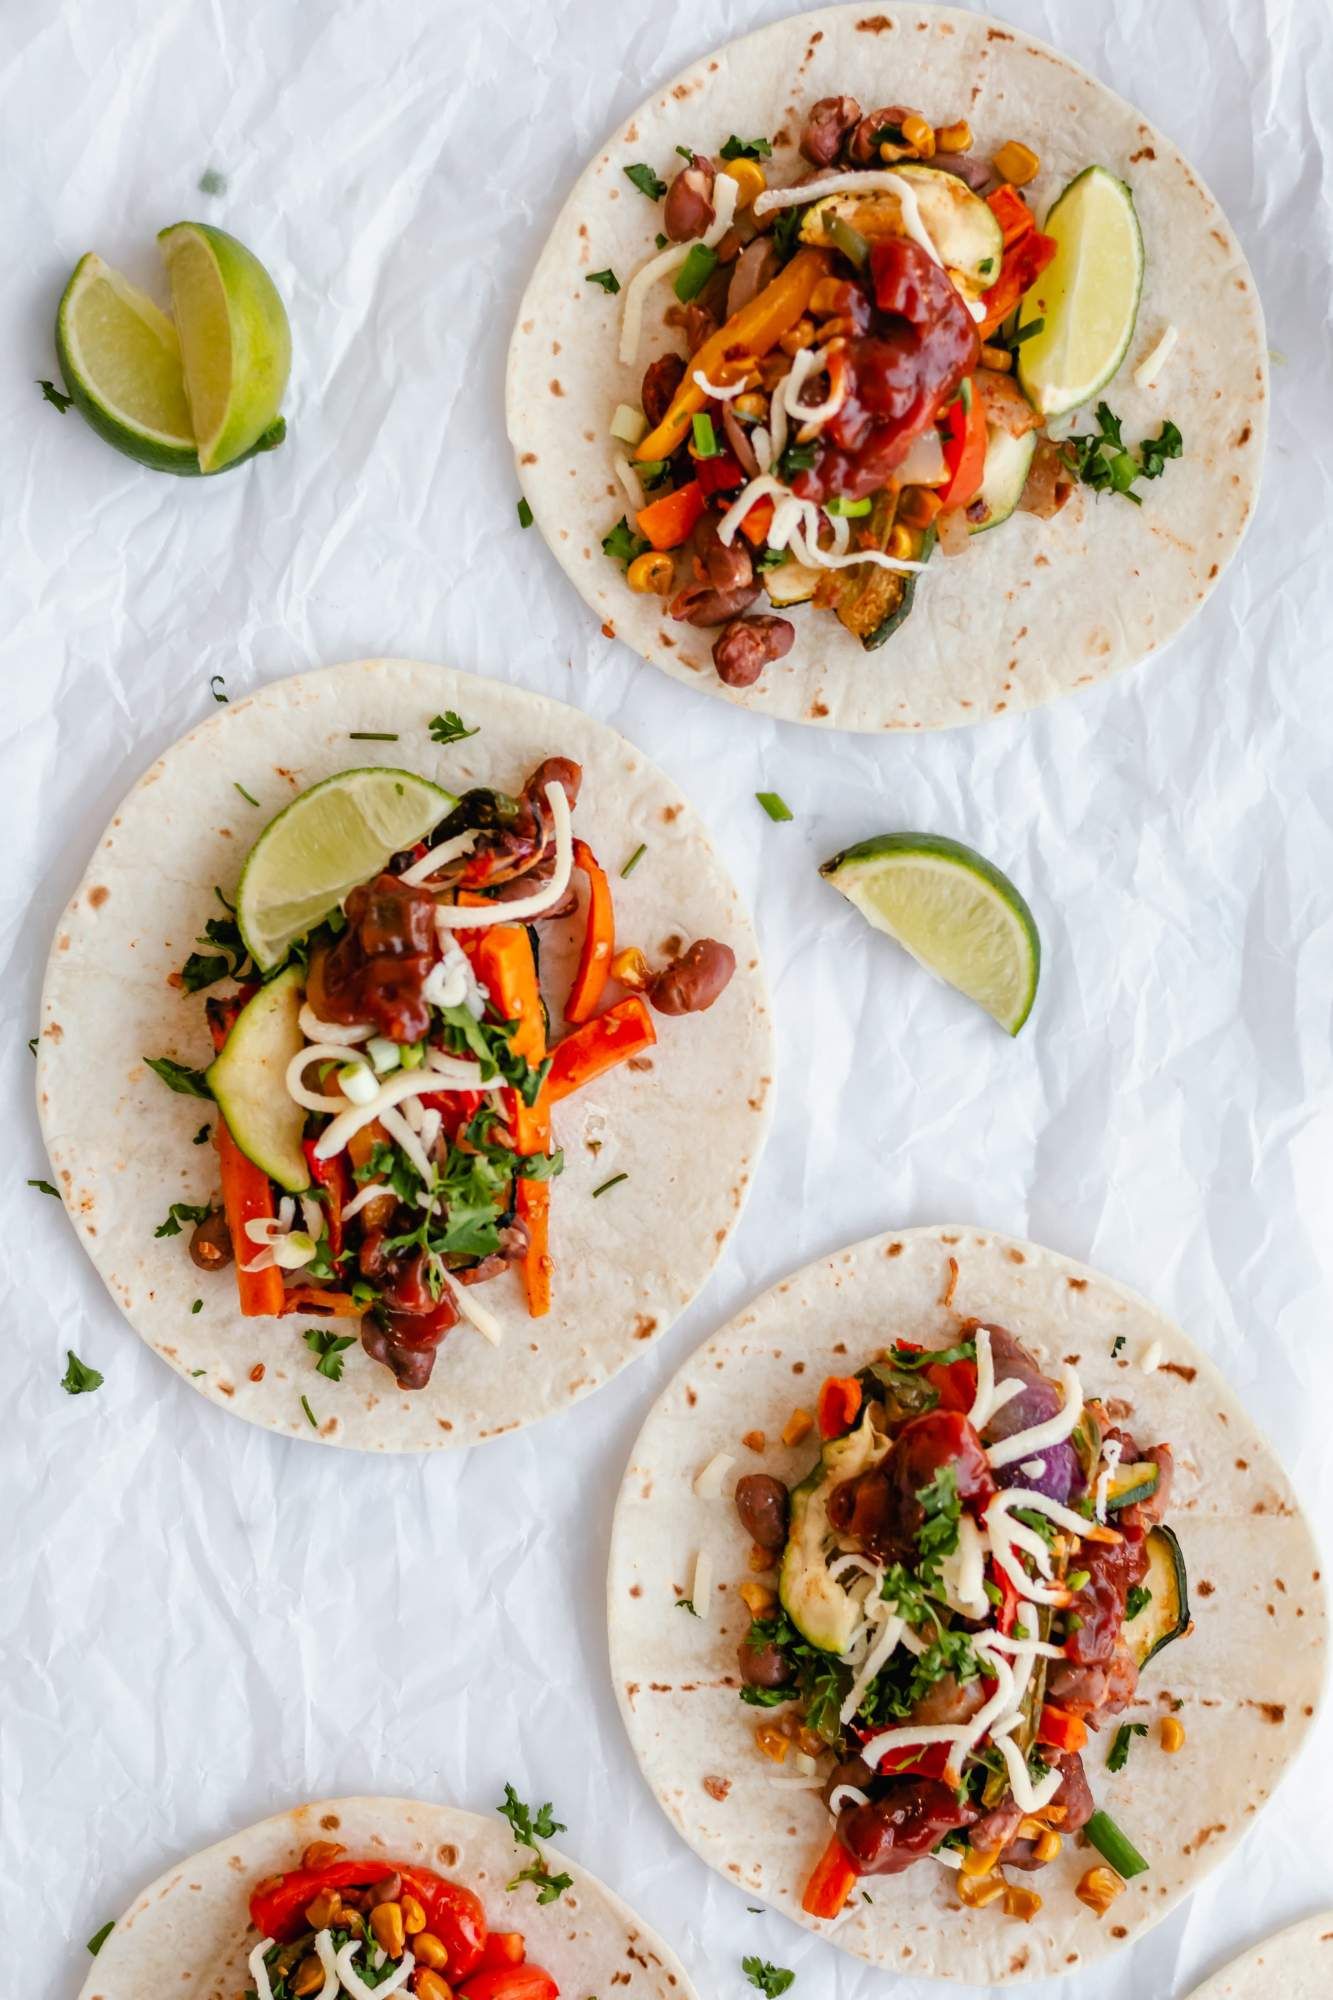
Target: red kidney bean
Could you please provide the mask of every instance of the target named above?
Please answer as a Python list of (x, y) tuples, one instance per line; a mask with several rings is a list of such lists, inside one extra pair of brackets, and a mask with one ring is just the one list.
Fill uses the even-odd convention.
[(644, 414), (650, 426), (655, 429), (663, 420), (685, 373), (685, 362), (679, 355), (672, 353), (663, 356), (651, 363), (644, 374), (641, 391), (641, 398)]
[(696, 155), (693, 161), (683, 166), (668, 188), (663, 207), (663, 230), (673, 242), (683, 242), (702, 236), (715, 219), (712, 199), (715, 171), (710, 160)]
[(789, 1504), (788, 1488), (773, 1475), (757, 1473), (743, 1476), (737, 1483), (734, 1500), (741, 1523), (755, 1543), (774, 1554), (783, 1548), (787, 1539)]
[(649, 980), (646, 990), (650, 1002), (660, 1013), (676, 1015), (703, 1011), (712, 1006), (725, 989), (735, 971), (735, 956), (730, 947), (706, 938), (693, 942), (687, 950)]
[(795, 641), (795, 627), (789, 620), (772, 615), (761, 615), (737, 618), (728, 623), (713, 644), (712, 652), (718, 676), (727, 685), (737, 687), (749, 686), (755, 682), (768, 662), (785, 656)]
[(845, 138), (861, 119), (860, 106), (854, 98), (843, 96), (832, 96), (818, 100), (811, 109), (800, 137), (800, 151), (804, 157), (818, 167), (831, 166), (837, 159)]

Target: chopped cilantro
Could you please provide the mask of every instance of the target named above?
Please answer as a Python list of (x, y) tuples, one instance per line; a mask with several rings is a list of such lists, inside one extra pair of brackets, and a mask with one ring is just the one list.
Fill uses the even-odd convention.
[(1060, 446), (1064, 459), (1080, 480), (1096, 491), (1118, 493), (1139, 505), (1142, 497), (1132, 490), (1137, 479), (1154, 479), (1160, 476), (1168, 459), (1181, 457), (1183, 446), (1182, 434), (1174, 424), (1165, 420), (1157, 437), (1142, 440), (1138, 456), (1123, 443), (1121, 423), (1104, 401), (1096, 404), (1097, 432), (1067, 437)]
[(538, 1905), (547, 1905), (558, 1900), (573, 1884), (573, 1876), (564, 1872), (553, 1876), (543, 1859), (520, 1871), (506, 1886), (507, 1892), (512, 1893), (524, 1882), (531, 1882), (536, 1888)]
[(431, 740), (437, 744), (445, 745), (469, 738), (479, 733), (479, 726), (468, 728), (456, 712), (449, 710), (430, 719), (429, 728)]
[(181, 1202), (171, 1204), (166, 1219), (154, 1231), (155, 1239), (180, 1235), (182, 1223), (199, 1223), (206, 1219), (212, 1211), (209, 1203), (194, 1205)]
[(1148, 1725), (1141, 1723), (1125, 1723), (1118, 1727), (1106, 1760), (1106, 1767), (1109, 1772), (1118, 1773), (1126, 1765), (1134, 1736), (1146, 1736)]
[(743, 158), (754, 160), (765, 159), (772, 157), (772, 145), (768, 139), (762, 137), (743, 141), (733, 133), (720, 149), (720, 156), (723, 160), (731, 161)]
[(525, 497), (520, 497), (517, 503), (517, 516), (520, 528), (526, 529), (532, 526), (534, 517), (530, 505)]
[(1120, 1355), (1127, 1343), (1127, 1336), (1122, 1334), (1115, 1337), (1111, 1351), (1111, 1357), (1116, 1358)]
[(67, 1349), (67, 1368), (60, 1386), (72, 1395), (94, 1392), (103, 1385), (104, 1378), (101, 1373), (83, 1363), (72, 1350)]
[(618, 294), (621, 288), (620, 283), (612, 268), (608, 267), (602, 271), (585, 274), (584, 282), (597, 285), (610, 295)]
[(778, 1967), (755, 1956), (748, 1956), (742, 1960), (742, 1968), (750, 1984), (770, 2000), (775, 2000), (793, 1985), (796, 1975), (792, 1970)]
[(685, 1611), (698, 1619), (699, 1615), (691, 1597), (683, 1597), (676, 1600), (674, 1608)]
[(99, 1953), (102, 1946), (115, 1927), (114, 1920), (106, 1923), (88, 1940), (86, 1948), (91, 1955), (95, 1956)]
[(354, 1336), (341, 1336), (328, 1329), (316, 1327), (305, 1329), (303, 1336), (305, 1343), (317, 1357), (317, 1372), (333, 1382), (342, 1380), (344, 1364), (343, 1353), (355, 1344)]
[(1126, 1603), (1126, 1623), (1136, 1618), (1152, 1599), (1153, 1594), (1151, 1590), (1135, 1583), (1128, 1589)]
[(143, 1058), (147, 1065), (174, 1092), (211, 1100), (212, 1094), (203, 1072), (192, 1069), (170, 1058)]
[(60, 1200), (59, 1191), (55, 1186), (45, 1179), (28, 1179), (26, 1183), (29, 1187), (34, 1188), (46, 1195)]
[(572, 1885), (572, 1877), (567, 1874), (552, 1875), (538, 1845), (539, 1841), (553, 1838), (556, 1833), (566, 1830), (564, 1823), (554, 1819), (552, 1802), (547, 1801), (535, 1812), (519, 1798), (512, 1785), (506, 1783), (504, 1802), (496, 1809), (509, 1823), (516, 1843), (531, 1848), (538, 1859), (518, 1873), (507, 1886), (510, 1893), (525, 1881), (536, 1887), (538, 1904), (545, 1905), (554, 1902)]
[(209, 685), (212, 696), (216, 703), (225, 704), (229, 703), (229, 698), (225, 692), (219, 692), (220, 688), (225, 689), (225, 678), (220, 674), (215, 674), (210, 677)]
[(62, 414), (70, 407), (73, 398), (57, 389), (51, 380), (38, 378), (38, 384), (42, 390), (43, 398)]
[(602, 547), (605, 554), (626, 566), (651, 546), (647, 540), (630, 529), (627, 519), (624, 515), (602, 540)]
[(643, 163), (635, 163), (622, 169), (626, 178), (647, 198), (655, 202), (661, 199), (667, 190), (667, 183), (658, 176), (649, 164)]
[(798, 473), (814, 466), (818, 451), (818, 446), (813, 442), (806, 444), (789, 445), (782, 455), (779, 466), (779, 476), (788, 483)]
[(197, 185), (200, 192), (212, 196), (220, 196), (226, 194), (228, 187), (227, 177), (220, 171), (210, 166), (201, 175)]
[(958, 1550), (961, 1501), (958, 1493), (956, 1469), (952, 1463), (941, 1466), (931, 1481), (917, 1491), (916, 1497), (924, 1511), (924, 1519), (916, 1534), (920, 1559), (919, 1570), (922, 1581), (929, 1586), (939, 1581), (943, 1559)]

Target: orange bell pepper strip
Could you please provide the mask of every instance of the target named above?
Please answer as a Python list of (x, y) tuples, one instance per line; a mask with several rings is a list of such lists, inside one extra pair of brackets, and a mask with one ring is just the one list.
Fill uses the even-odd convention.
[(663, 419), (639, 444), (634, 454), (639, 463), (669, 458), (688, 433), (693, 415), (704, 408), (708, 397), (694, 379), (697, 372), (717, 384), (724, 364), (734, 364), (739, 355), (757, 359), (770, 351), (801, 319), (817, 282), (830, 271), (830, 257), (823, 251), (807, 248), (800, 250), (770, 283), (725, 323), (696, 351)]
[[(256, 1272), (245, 1271), (244, 1265), (258, 1255), (259, 1247), (248, 1236), (245, 1225), (248, 1221), (275, 1218), (277, 1213), (270, 1178), (239, 1149), (231, 1134), (219, 1106), (216, 1117), (214, 1140), (219, 1159), (223, 1206), (233, 1250), (240, 1311), (244, 1317), (280, 1317), (284, 1311), (285, 1293), (281, 1270), (275, 1266)], [(216, 1052), (221, 1053), (240, 1008), (240, 1003), (214, 1003), (208, 1010), (208, 1025)]]
[(774, 504), (770, 496), (764, 495), (755, 501), (740, 522), (741, 531), (756, 548), (766, 542), (773, 518)]
[(589, 893), (585, 932), (578, 966), (564, 1009), (566, 1020), (577, 1025), (588, 1021), (598, 1004), (606, 983), (615, 946), (615, 920), (612, 893), (605, 873), (584, 841), (575, 837), (573, 844), (573, 863), (587, 878)]
[(854, 1378), (831, 1377), (826, 1379), (821, 1388), (818, 1400), (818, 1425), (821, 1436), (827, 1439), (842, 1436), (850, 1429), (858, 1414), (862, 1400), (861, 1384)]
[(296, 1313), (326, 1315), (335, 1318), (360, 1318), (365, 1315), (366, 1306), (355, 1301), (348, 1292), (331, 1290), (320, 1286), (299, 1284), (285, 1290), (280, 1311), (285, 1315)]
[(656, 1034), (647, 1005), (636, 995), (629, 995), (555, 1044), (547, 1086), (552, 1104), (557, 1103), (655, 1043)]
[(1005, 252), (999, 276), (995, 284), (981, 296), (987, 316), (978, 328), (983, 341), (1004, 322), (1056, 254), (1057, 244), (1053, 239), (1033, 227)]
[(802, 1901), (802, 1908), (807, 1914), (820, 1918), (832, 1918), (841, 1912), (858, 1878), (856, 1871), (845, 1849), (835, 1833), (807, 1882)]
[(1004, 250), (1008, 249), (1023, 236), (1035, 227), (1035, 218), (1032, 211), (1017, 190), (1008, 184), (1003, 184), (985, 198), (1002, 229)]
[(1037, 1742), (1064, 1752), (1079, 1752), (1086, 1746), (1088, 1733), (1085, 1721), (1071, 1712), (1046, 1703), (1042, 1708), (1036, 1735)]
[[(498, 924), (485, 930), (470, 951), (478, 977), (503, 1017), (518, 1024), (510, 1044), (536, 1069), (547, 1055), (545, 1017), (531, 943), (524, 926)], [(528, 1229), (528, 1243), (521, 1267), (530, 1316), (540, 1317), (550, 1310), (552, 1261), (549, 1250), (550, 1182), (518, 1179), (516, 1210)], [(546, 1155), (550, 1149), (551, 1132), (549, 1076), (530, 1107), (514, 1091), (512, 1117), (516, 1149), (522, 1155)]]
[(502, 1932), (490, 1931), (483, 1949), (479, 1971), (487, 1971), (523, 1964), (526, 1954), (524, 1934), (517, 1932)]
[(657, 551), (667, 551), (678, 547), (686, 540), (701, 516), (705, 505), (703, 489), (696, 479), (678, 488), (645, 506), (635, 517), (639, 531)]
[(987, 449), (987, 427), (984, 403), (976, 388), (975, 380), (970, 378), (966, 402), (962, 396), (944, 412), (948, 430), (944, 443), (945, 462), (952, 474), (949, 483), (939, 494), (941, 509), (965, 507), (976, 495), (982, 485)]

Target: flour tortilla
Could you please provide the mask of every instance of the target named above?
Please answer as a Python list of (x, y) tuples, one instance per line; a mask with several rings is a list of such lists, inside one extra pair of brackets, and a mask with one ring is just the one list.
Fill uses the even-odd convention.
[[(559, 703), (437, 666), (375, 659), (290, 679), (220, 710), (149, 769), (118, 810), (56, 932), (43, 995), (37, 1083), (40, 1116), (57, 1184), (85, 1246), (135, 1330), (201, 1393), (244, 1419), (296, 1437), (372, 1450), (420, 1450), (475, 1444), (551, 1414), (595, 1389), (660, 1336), (703, 1286), (739, 1216), (767, 1127), (774, 1069), (771, 1022), (754, 932), (698, 817), (661, 772), (618, 734)], [(219, 1188), (214, 1148), (190, 1143), (214, 1106), (170, 1091), (142, 1060), (166, 1054), (202, 1068), (210, 1059), (202, 996), (184, 996), (170, 984), (215, 905), (214, 883), (231, 897), (251, 841), (286, 801), (337, 770), (373, 762), (409, 767), (457, 792), (479, 783), (514, 789), (545, 755), (572, 755), (586, 773), (575, 825), (612, 873), (620, 938), (657, 954), (666, 940), (711, 935), (733, 946), (738, 968), (726, 992), (704, 1016), (655, 1018), (659, 1044), (636, 1070), (623, 1066), (554, 1109), (554, 1132), (567, 1164), (552, 1194), (553, 1307), (545, 1319), (531, 1320), (512, 1271), (485, 1285), (485, 1302), (506, 1328), (499, 1351), (463, 1324), (448, 1334), (427, 1389), (409, 1395), (358, 1346), (348, 1351), (340, 1384), (318, 1375), (297, 1315), (278, 1321), (241, 1318), (232, 1270), (201, 1274), (188, 1258), (185, 1236), (154, 1239), (171, 1202), (205, 1202)], [(576, 922), (542, 926), (546, 989), (563, 995), (576, 958)], [(443, 749), (430, 743), (428, 718), (451, 707), (480, 733)], [(399, 731), (396, 742), (349, 742), (354, 730)], [(627, 881), (617, 872), (640, 841), (649, 849)], [(595, 1203), (591, 1191), (618, 1172), (629, 1178)]]
[(629, 2000), (695, 2000), (695, 1990), (676, 1956), (608, 1887), (551, 1847), (543, 1849), (553, 1870), (571, 1873), (574, 1885), (557, 1901), (542, 1907), (528, 1885), (510, 1895), (505, 1886), (526, 1862), (503, 1822), (447, 1806), (397, 1799), (353, 1798), (306, 1805), (265, 1820), (173, 1867), (142, 1892), (109, 1934), (81, 1990), (78, 2000), (148, 2000), (148, 1996), (180, 1995), (183, 2000), (239, 2000), (249, 1983), (246, 1959), (259, 1941), (248, 1917), (248, 1895), (263, 1878), (296, 1867), (302, 1850), (314, 1840), (337, 1840), (355, 1857), (381, 1855), (385, 1860), (421, 1864), (463, 1884), (481, 1897), (490, 1929), (523, 1931), (530, 1960), (553, 1974), (564, 2000), (585, 2000), (585, 1995), (610, 1992)]
[[(947, 1225), (880, 1236), (810, 1266), (766, 1293), (688, 1361), (655, 1405), (634, 1447), (616, 1511), (608, 1580), (613, 1681), (635, 1752), (662, 1807), (691, 1847), (753, 1900), (765, 1901), (854, 1955), (899, 1972), (994, 1984), (1072, 1971), (1125, 1945), (1163, 1918), (1235, 1845), (1299, 1748), (1321, 1693), (1327, 1614), (1315, 1543), (1273, 1453), (1207, 1360), (1176, 1327), (1135, 1294), (1055, 1253), (968, 1227)], [(731, 1504), (736, 1478), (762, 1468), (790, 1481), (804, 1476), (815, 1456), (811, 1442), (784, 1449), (779, 1435), (795, 1407), (810, 1406), (825, 1375), (852, 1373), (895, 1338), (946, 1346), (968, 1316), (997, 1321), (1054, 1362), (1076, 1362), (1086, 1394), (1120, 1398), (1131, 1408), (1122, 1420), (1143, 1442), (1170, 1441), (1176, 1454), (1176, 1486), (1167, 1517), (1185, 1552), (1196, 1629), (1147, 1666), (1127, 1718), (1152, 1724), (1123, 1777), (1106, 1777), (1107, 1729), (1092, 1737), (1086, 1764), (1094, 1792), (1151, 1862), (1101, 1922), (1073, 1896), (1075, 1882), (1099, 1857), (1073, 1842), (1034, 1879), (1044, 1904), (1031, 1925), (958, 1906), (949, 1874), (931, 1861), (864, 1885), (872, 1896), (831, 1925), (802, 1915), (803, 1885), (829, 1838), (830, 1823), (818, 1792), (780, 1784), (752, 1738), (761, 1713), (739, 1702), (736, 1650), (750, 1617), (736, 1595), (750, 1545)], [(710, 1553), (719, 1591), (706, 1624), (675, 1611), (702, 1548)], [(737, 1457), (719, 1500), (695, 1496), (693, 1478), (721, 1450)], [(1173, 1757), (1159, 1750), (1155, 1724), (1178, 1703), (1187, 1746)], [(760, 1457), (739, 1442), (756, 1428), (769, 1440)], [(1158, 1341), (1163, 1366), (1145, 1374), (1140, 1358)], [(954, 1260), (958, 1272), (951, 1310), (943, 1305)]]
[[(946, 8), (841, 6), (780, 21), (704, 57), (645, 102), (613, 133), (574, 187), (522, 300), (509, 358), (506, 414), (521, 484), (547, 542), (587, 602), (626, 644), (685, 683), (764, 715), (856, 731), (950, 727), (1013, 712), (1104, 679), (1166, 645), (1198, 609), (1234, 552), (1256, 504), (1266, 424), (1267, 358), (1260, 299), (1240, 248), (1213, 196), (1175, 147), (1120, 98), (1056, 50), (985, 16)], [(850, 93), (863, 105), (913, 104), (935, 123), (966, 116), (981, 156), (1015, 136), (1039, 153), (1043, 170), (1026, 191), (1040, 219), (1074, 174), (1097, 162), (1130, 183), (1143, 231), (1148, 268), (1131, 351), (1107, 393), (1130, 442), (1157, 431), (1166, 416), (1181, 428), (1185, 452), (1138, 506), (1081, 488), (1053, 521), (1018, 514), (954, 559), (932, 561), (910, 617), (882, 648), (870, 654), (827, 612), (797, 608), (795, 648), (747, 690), (720, 683), (709, 651), (715, 634), (669, 620), (661, 599), (632, 593), (600, 542), (625, 508), (608, 428), (617, 401), (638, 406), (645, 365), (681, 341), (661, 324), (672, 288), (659, 284), (646, 305), (640, 353), (631, 367), (617, 360), (622, 301), (585, 282), (588, 272), (611, 266), (623, 283), (652, 253), (662, 213), (626, 180), (623, 167), (642, 160), (668, 181), (678, 167), (677, 144), (714, 154), (731, 132), (774, 140), (770, 182), (789, 184), (808, 166), (795, 151), (807, 110), (821, 96)], [(1180, 338), (1156, 388), (1137, 388), (1131, 374), (1170, 323)]]
[(1265, 1940), (1198, 1987), (1189, 2000), (1278, 2000), (1325, 2000), (1333, 1990), (1333, 1909), (1302, 1921)]

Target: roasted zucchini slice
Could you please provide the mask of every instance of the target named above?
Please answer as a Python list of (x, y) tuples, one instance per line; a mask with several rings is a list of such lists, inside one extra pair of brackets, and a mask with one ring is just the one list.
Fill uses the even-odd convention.
[(1135, 1618), (1125, 1623), (1124, 1636), (1140, 1670), (1174, 1639), (1182, 1635), (1190, 1625), (1187, 1569), (1175, 1532), (1164, 1526), (1154, 1526), (1146, 1537), (1149, 1566), (1143, 1587), (1152, 1593)]

